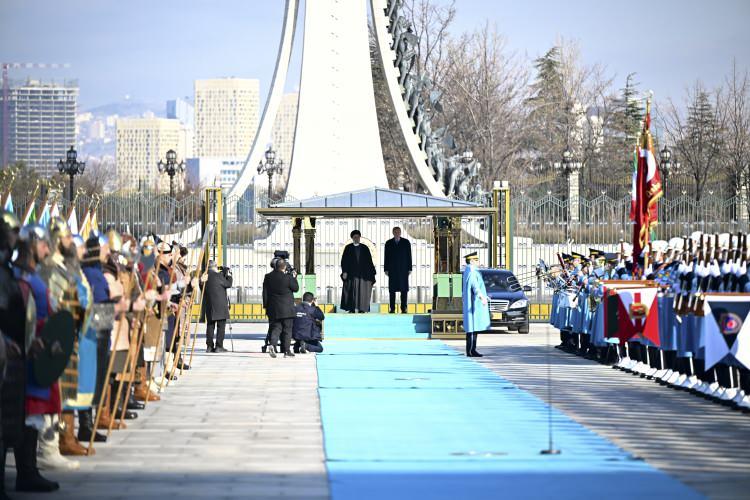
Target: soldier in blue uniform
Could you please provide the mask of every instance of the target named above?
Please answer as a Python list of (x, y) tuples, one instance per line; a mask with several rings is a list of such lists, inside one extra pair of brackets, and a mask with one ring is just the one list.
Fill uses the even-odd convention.
[(490, 322), (489, 301), (484, 282), (479, 271), (479, 258), (477, 253), (473, 252), (465, 256), (466, 264), (462, 278), (463, 291), (462, 295), (463, 305), (463, 323), (466, 334), (466, 357), (481, 357), (482, 355), (476, 351), (477, 334), (490, 329)]

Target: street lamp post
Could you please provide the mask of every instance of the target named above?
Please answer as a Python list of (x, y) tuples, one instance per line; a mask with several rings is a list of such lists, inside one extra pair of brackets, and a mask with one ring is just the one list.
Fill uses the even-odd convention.
[(169, 149), (166, 154), (166, 162), (164, 162), (160, 159), (157, 165), (159, 173), (166, 173), (170, 179), (170, 197), (174, 199), (174, 176), (179, 172), (183, 172), (185, 168), (184, 161), (177, 162), (177, 156), (175, 150)]
[(582, 165), (579, 161), (575, 160), (574, 155), (568, 146), (562, 153), (562, 158), (560, 162), (554, 162), (555, 169), (561, 170), (564, 175), (566, 180), (568, 207), (566, 214), (566, 242), (570, 237), (570, 223), (573, 213), (577, 221), (578, 217), (578, 201), (579, 191), (578, 180), (576, 176), (575, 186), (570, 182), (571, 175), (577, 175)]
[(672, 153), (670, 149), (665, 145), (660, 152), (660, 165), (662, 173), (662, 190), (665, 197), (666, 195), (667, 183), (669, 174), (672, 166), (672, 160), (671, 162)]
[(257, 170), (259, 174), (266, 173), (268, 177), (268, 193), (269, 206), (272, 199), (272, 184), (273, 176), (278, 173), (281, 173), (284, 164), (283, 160), (276, 158), (276, 152), (270, 145), (264, 154), (265, 162), (261, 160), (258, 165)]
[(72, 205), (74, 198), (74, 179), (75, 175), (82, 175), (85, 170), (85, 162), (81, 162), (77, 161), (77, 152), (72, 145), (66, 153), (66, 158), (64, 162), (61, 158), (58, 163), (58, 170), (60, 174), (69, 175), (69, 200)]

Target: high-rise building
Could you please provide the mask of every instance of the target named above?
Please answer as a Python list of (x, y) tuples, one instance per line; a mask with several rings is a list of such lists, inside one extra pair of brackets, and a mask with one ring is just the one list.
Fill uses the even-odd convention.
[(259, 81), (255, 79), (226, 78), (226, 79), (195, 80), (195, 118), (194, 157), (245, 157), (249, 153), (259, 122)]
[(277, 156), (288, 166), (291, 162), (292, 150), (293, 146), (297, 112), (298, 93), (290, 93), (283, 96), (275, 119), (272, 133), (273, 147), (277, 153)]
[(175, 99), (166, 101), (166, 118), (179, 120), (185, 127), (193, 129), (194, 125), (194, 105), (186, 99), (182, 98)]
[[(7, 124), (7, 137), (0, 137), (0, 149), (4, 148), (6, 143), (9, 150), (0, 152), (0, 158), (7, 158), (9, 163), (23, 161), (30, 167), (36, 170), (43, 176), (50, 176), (57, 173), (57, 162), (65, 157), (66, 150), (76, 142), (76, 115), (79, 90), (77, 82), (55, 83), (44, 83), (34, 80), (29, 80), (24, 84), (11, 87), (8, 94), (8, 102), (4, 103), (0, 94), (0, 123)], [(8, 113), (7, 119), (3, 114), (6, 108)]]
[(236, 181), (245, 163), (245, 158), (228, 158), (206, 157), (201, 157), (197, 158), (189, 158), (186, 162), (186, 169), (187, 179), (191, 185), (195, 186), (210, 187), (208, 186), (221, 187), (228, 190)]
[[(187, 149), (185, 127), (176, 119), (152, 118), (133, 118), (131, 119), (118, 119), (116, 125), (116, 166), (119, 189), (129, 190), (150, 188), (165, 191), (169, 189), (169, 177), (165, 174), (159, 174), (157, 164), (160, 160), (165, 161), (167, 150), (172, 149), (177, 153), (177, 162), (185, 161), (192, 153)], [(175, 178), (175, 189), (181, 189), (184, 185), (184, 174), (178, 174)]]

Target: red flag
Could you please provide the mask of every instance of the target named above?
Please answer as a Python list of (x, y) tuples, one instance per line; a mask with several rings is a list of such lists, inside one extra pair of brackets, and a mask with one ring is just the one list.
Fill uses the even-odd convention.
[(653, 145), (653, 141), (650, 132), (650, 103), (647, 103), (647, 109), (644, 121), (644, 127), (639, 140), (639, 145), (637, 153), (637, 169), (634, 175), (631, 218), (634, 222), (633, 229), (633, 249), (634, 271), (637, 267), (637, 259), (650, 240), (650, 233), (658, 222), (658, 210), (657, 203), (662, 194), (662, 187)]

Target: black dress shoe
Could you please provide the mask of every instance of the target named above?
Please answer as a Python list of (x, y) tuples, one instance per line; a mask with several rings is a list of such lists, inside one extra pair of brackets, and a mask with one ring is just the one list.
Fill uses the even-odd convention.
[(284, 353), (284, 358), (291, 357), (295, 357), (295, 355), (290, 351), (288, 351)]
[(484, 356), (476, 351), (472, 351), (471, 353), (471, 357), (482, 357)]
[(16, 479), (16, 491), (23, 492), (49, 492), (59, 490), (59, 483), (48, 480), (40, 475), (38, 471), (31, 473), (27, 476), (18, 475)]
[(270, 357), (274, 358), (278, 357), (276, 355), (276, 350), (275, 346), (271, 345), (269, 345), (268, 348), (268, 352), (270, 356)]
[[(133, 420), (138, 418), (138, 414), (136, 412), (132, 411), (126, 410), (124, 415), (124, 419), (127, 420)], [(119, 408), (117, 412), (116, 413), (117, 419), (122, 413), (122, 408)]]
[(222, 346), (217, 346), (214, 351), (214, 352), (219, 353), (225, 353), (229, 351)]
[(266, 353), (267, 351), (268, 345), (266, 344), (267, 345), (263, 345), (261, 349), (262, 353)]
[(215, 348), (212, 346), (207, 346), (206, 351), (206, 353), (211, 353), (215, 352)]
[(177, 362), (176, 364), (176, 368), (182, 370), (190, 370), (191, 367), (180, 358)]
[(299, 352), (302, 354), (306, 354), (308, 351), (307, 352), (306, 346), (304, 342), (302, 342), (300, 346)]
[(127, 409), (130, 410), (141, 410), (145, 408), (145, 404), (136, 400), (135, 399), (132, 395), (131, 396), (128, 401), (127, 405)]

